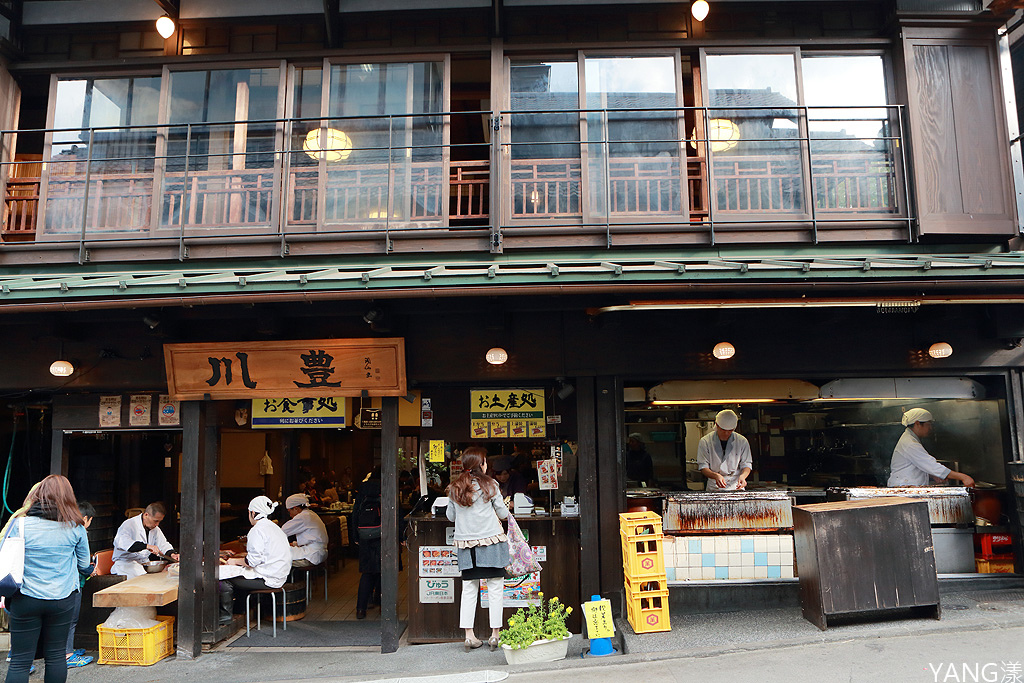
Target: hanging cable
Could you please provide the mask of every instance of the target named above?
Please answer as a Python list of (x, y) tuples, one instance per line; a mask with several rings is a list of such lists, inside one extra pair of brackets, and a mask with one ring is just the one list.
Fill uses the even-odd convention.
[(5, 510), (7, 514), (13, 514), (14, 511), (9, 507), (7, 502), (10, 477), (17, 431), (17, 413), (16, 409), (12, 409), (12, 427), (11, 442), (9, 452), (2, 483), (2, 509), (0, 509), (0, 522), (3, 518), (3, 511)]

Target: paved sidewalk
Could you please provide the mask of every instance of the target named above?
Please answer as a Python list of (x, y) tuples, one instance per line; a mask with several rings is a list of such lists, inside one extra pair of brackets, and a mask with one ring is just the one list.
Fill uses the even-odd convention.
[[(587, 681), (651, 680), (651, 672), (686, 672), (687, 680), (738, 680), (740, 673), (761, 683), (802, 680), (866, 680), (934, 681), (928, 663), (958, 661), (1019, 661), (1024, 661), (1024, 594), (1024, 588), (962, 592), (942, 595), (943, 619), (903, 619), (836, 626), (823, 633), (801, 617), (799, 608), (793, 608), (674, 617), (672, 632), (637, 636), (625, 627), (626, 654), (597, 660), (579, 658), (586, 641), (577, 636), (571, 642), (567, 660), (517, 669), (506, 665), (501, 651), (489, 652), (486, 647), (465, 654), (460, 643), (407, 646), (392, 654), (322, 648), (228, 648), (208, 653), (192, 663), (171, 657), (150, 667), (103, 666), (93, 665), (69, 671), (68, 681), (111, 683), (214, 681), (218, 683), (266, 683), (276, 681), (352, 682), (484, 670), (510, 673), (512, 682), (571, 677)], [(873, 678), (856, 673), (859, 665), (881, 667)], [(692, 678), (697, 671), (706, 673), (704, 678)], [(43, 680), (40, 671), (32, 680)], [(1024, 672), (1018, 680), (1013, 683), (1024, 683)]]

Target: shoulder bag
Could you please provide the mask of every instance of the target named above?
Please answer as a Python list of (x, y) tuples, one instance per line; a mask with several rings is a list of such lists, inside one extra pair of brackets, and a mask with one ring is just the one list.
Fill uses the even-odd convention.
[(6, 534), (0, 544), (0, 597), (8, 599), (20, 590), (23, 581), (25, 545), (24, 538), (24, 516), (17, 519), (19, 534), (16, 538), (10, 535), (15, 524), (10, 524)]

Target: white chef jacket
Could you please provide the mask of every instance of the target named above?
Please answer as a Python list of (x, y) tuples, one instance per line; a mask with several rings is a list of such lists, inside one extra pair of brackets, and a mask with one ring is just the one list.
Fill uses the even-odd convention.
[(929, 484), (932, 476), (944, 480), (952, 470), (942, 465), (934, 457), (929, 454), (922, 444), (918, 436), (908, 427), (898, 441), (894, 449), (891, 461), (890, 474), (887, 484), (889, 487), (912, 486), (924, 486)]
[(129, 552), (128, 548), (137, 542), (157, 546), (164, 555), (173, 550), (173, 546), (169, 543), (159, 526), (151, 530), (144, 527), (141, 514), (125, 520), (120, 526), (114, 538), (113, 566), (111, 570), (112, 574), (133, 577), (146, 572), (140, 563), (149, 561), (150, 552), (147, 548), (137, 552)]
[(285, 532), (272, 522), (264, 518), (257, 521), (249, 531), (247, 537), (247, 553), (246, 562), (270, 588), (279, 588), (285, 584), (292, 567), (292, 557), (290, 547)]
[(735, 490), (741, 473), (744, 468), (752, 468), (752, 455), (748, 440), (743, 436), (735, 432), (728, 438), (726, 452), (722, 453), (722, 446), (716, 430), (713, 429), (710, 433), (701, 438), (698, 443), (697, 453), (698, 469), (708, 468), (723, 475), (726, 480), (726, 488), (720, 488), (715, 480), (708, 479), (706, 485), (707, 491), (730, 490)]
[(304, 509), (295, 516), (284, 523), (281, 528), (286, 536), (296, 536), (297, 547), (291, 547), (293, 561), (304, 559), (315, 565), (319, 564), (327, 557), (327, 547), (328, 539), (325, 525), (318, 515), (309, 509)]

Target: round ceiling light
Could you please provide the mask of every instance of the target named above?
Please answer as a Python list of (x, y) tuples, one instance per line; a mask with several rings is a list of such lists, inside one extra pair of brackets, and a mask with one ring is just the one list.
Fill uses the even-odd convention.
[(500, 347), (495, 347), (488, 350), (484, 357), (489, 364), (496, 365), (500, 365), (505, 363), (508, 359), (508, 354), (506, 350)]
[(731, 358), (735, 355), (736, 351), (735, 347), (730, 342), (720, 342), (714, 346), (712, 353), (715, 357), (722, 360)]
[(156, 20), (156, 29), (158, 33), (162, 38), (167, 39), (173, 34), (176, 28), (175, 23), (171, 17), (165, 15)]
[(710, 8), (708, 2), (705, 0), (695, 0), (691, 7), (692, 16), (698, 21), (703, 21), (708, 16)]
[(316, 128), (308, 132), (303, 142), (303, 149), (306, 154), (315, 160), (323, 159), (328, 162), (334, 162), (346, 159), (350, 156), (352, 149), (352, 139), (342, 131), (331, 128)]
[(951, 356), (953, 352), (953, 348), (949, 343), (943, 342), (939, 342), (931, 345), (927, 353), (933, 358), (939, 359)]
[(52, 363), (49, 369), (52, 376), (59, 377), (66, 377), (72, 375), (74, 371), (74, 366), (69, 362), (65, 360), (57, 360)]

